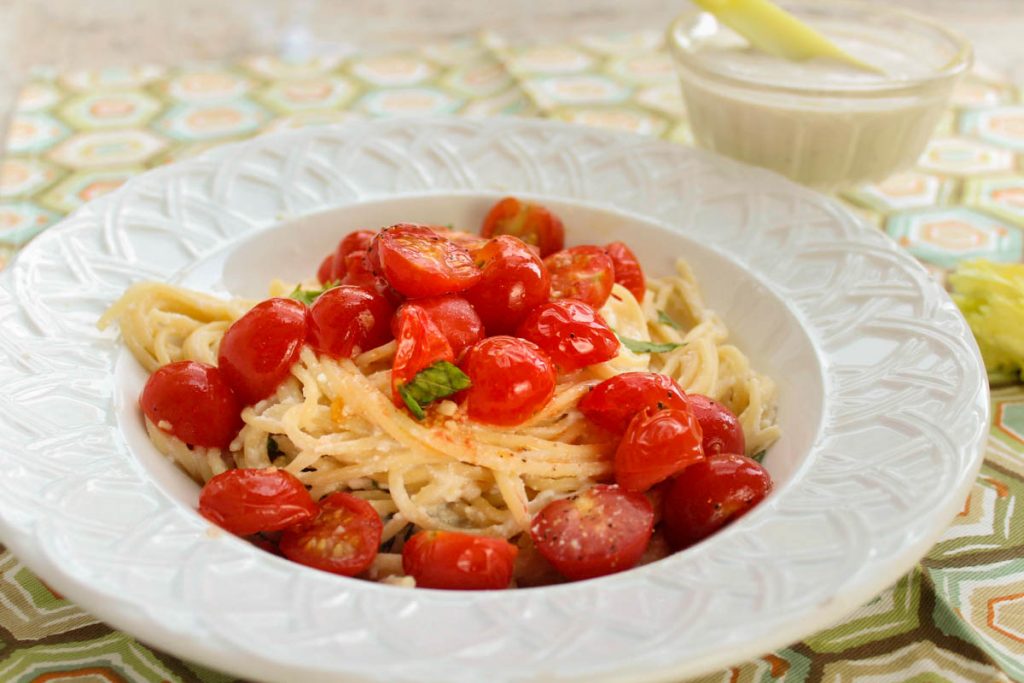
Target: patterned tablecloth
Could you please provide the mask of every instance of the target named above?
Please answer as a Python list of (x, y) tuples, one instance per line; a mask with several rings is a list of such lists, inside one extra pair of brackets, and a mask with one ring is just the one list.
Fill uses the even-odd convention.
[[(554, 45), (508, 45), (494, 33), (389, 56), (320, 58), (296, 62), (260, 56), (228, 64), (202, 64), (173, 69), (147, 66), (91, 72), (40, 73), (21, 91), (0, 170), (0, 266), (33, 237), (70, 211), (147, 168), (195, 155), (213, 146), (271, 130), (387, 116), (433, 114), (540, 116), (690, 142), (681, 99), (659, 32), (587, 38)], [(984, 467), (957, 519), (917, 568), (838, 625), (790, 647), (705, 678), (710, 681), (1024, 681), (1024, 390), (1017, 386), (992, 391), (993, 421)], [(954, 108), (946, 115), (915, 170), (843, 196), (855, 210), (897, 240), (942, 280), (959, 259), (979, 256), (998, 261), (1021, 261), (1024, 224), (1024, 93), (978, 69), (957, 89)], [(161, 653), (103, 625), (43, 585), (8, 552), (0, 553), (0, 681), (201, 681), (211, 683), (233, 679)]]

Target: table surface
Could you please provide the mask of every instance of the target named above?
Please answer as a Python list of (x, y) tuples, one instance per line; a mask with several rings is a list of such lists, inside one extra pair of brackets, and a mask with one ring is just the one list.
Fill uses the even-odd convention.
[[(581, 12), (565, 1), (529, 2), (517, 11), (458, 0), (441, 9), (414, 2), (351, 3), (340, 14), (317, 2), (177, 2), (174, 11), (123, 1), (25, 3), (0, 0), (0, 12), (14, 20), (0, 23), (0, 53), (17, 54), (0, 68), (0, 104), (8, 88), (9, 131), (0, 168), (0, 264), (66, 213), (149, 167), (196, 154), (214, 145), (281, 128), (419, 113), (539, 116), (691, 142), (685, 115), (659, 30), (623, 30), (662, 25), (675, 9), (671, 3), (641, 0), (629, 18), (612, 2), (592, 2)], [(876, 680), (1024, 681), (1024, 389), (1013, 387), (993, 391), (993, 422), (984, 467), (958, 519), (915, 570), (834, 628), (706, 680)], [(1024, 50), (1024, 6), (1012, 0), (959, 3), (916, 1), (908, 4), (960, 17), (959, 28), (987, 39), (978, 44), (986, 63), (964, 81), (917, 168), (879, 185), (856, 188), (843, 197), (854, 210), (905, 246), (941, 280), (965, 256), (1019, 262), (1024, 248)], [(173, 658), (103, 626), (43, 585), (6, 551), (0, 558), (0, 680), (227, 681), (231, 678)], [(291, 58), (241, 56), (258, 48)], [(406, 46), (399, 53), (369, 54), (397, 44)], [(28, 76), (27, 64), (55, 66)], [(121, 67), (95, 70), (84, 67), (97, 64)]]

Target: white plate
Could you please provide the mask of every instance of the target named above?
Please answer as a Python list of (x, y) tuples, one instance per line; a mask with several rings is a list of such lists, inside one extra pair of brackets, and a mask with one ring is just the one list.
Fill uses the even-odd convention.
[[(988, 421), (987, 384), (976, 346), (956, 308), (920, 266), (877, 231), (859, 223), (834, 202), (770, 174), (696, 151), (641, 138), (535, 121), (404, 120), (266, 136), (141, 176), (39, 236), (0, 277), (0, 431), (0, 537), (39, 576), (99, 617), (166, 651), (253, 679), (289, 681), (654, 681), (695, 675), (767, 652), (827, 626), (890, 584), (917, 561), (954, 516), (976, 474)], [(475, 225), (493, 199), (503, 193), (534, 194), (564, 215), (571, 242), (620, 238), (635, 246), (650, 275), (666, 274), (677, 254), (692, 260), (709, 303), (721, 313), (743, 349), (780, 383), (780, 421), (785, 434), (766, 460), (779, 485), (765, 504), (705, 543), (655, 564), (611, 577), (548, 588), (472, 594), (395, 588), (337, 577), (286, 562), (212, 528), (192, 510), (197, 488), (152, 450), (141, 431), (135, 400), (143, 375), (110, 334), (97, 333), (94, 320), (133, 281), (164, 278), (207, 289), (260, 295), (266, 279), (309, 273), (338, 236), (355, 227), (404, 220)]]

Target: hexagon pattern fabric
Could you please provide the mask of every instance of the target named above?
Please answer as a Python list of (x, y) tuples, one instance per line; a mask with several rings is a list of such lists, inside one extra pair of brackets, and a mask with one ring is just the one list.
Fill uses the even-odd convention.
[[(510, 45), (495, 33), (388, 55), (313, 58), (299, 63), (261, 55), (232, 63), (170, 69), (149, 65), (105, 70), (39, 74), (21, 90), (0, 166), (0, 267), (31, 238), (71, 211), (146, 169), (196, 155), (221, 143), (268, 131), (381, 117), (431, 114), (540, 116), (660, 137), (685, 144), (692, 142), (670, 60), (658, 31), (583, 38), (558, 45)], [(700, 680), (715, 681), (1024, 681), (1024, 390), (1018, 387), (993, 391), (993, 423), (984, 467), (960, 515), (918, 568), (839, 624), (790, 647)], [(851, 189), (842, 196), (861, 215), (906, 247), (941, 281), (961, 258), (982, 256), (997, 261), (1021, 261), (1024, 253), (1024, 93), (979, 69), (958, 86), (954, 102), (916, 168), (877, 184)], [(170, 657), (102, 625), (45, 586), (6, 551), (0, 552), (0, 681), (161, 681), (218, 683), (232, 678)]]

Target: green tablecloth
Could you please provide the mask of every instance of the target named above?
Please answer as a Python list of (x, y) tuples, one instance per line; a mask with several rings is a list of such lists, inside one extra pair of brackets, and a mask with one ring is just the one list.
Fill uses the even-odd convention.
[[(0, 172), (0, 265), (41, 231), (84, 202), (108, 191), (144, 169), (194, 155), (218, 144), (278, 129), (398, 115), (433, 114), (537, 116), (658, 136), (686, 144), (690, 137), (670, 61), (658, 31), (581, 39), (555, 45), (509, 45), (493, 33), (389, 56), (287, 60), (265, 57), (168, 69), (152, 66), (77, 72), (40, 73), (20, 92)], [(837, 626), (777, 652), (706, 678), (710, 681), (1024, 681), (1024, 390), (1018, 387), (993, 391), (993, 422), (984, 467), (958, 518), (916, 569)], [(978, 69), (957, 89), (954, 108), (946, 115), (916, 169), (844, 196), (856, 211), (900, 242), (942, 280), (960, 258), (980, 256), (999, 261), (1021, 261), (1024, 207), (1024, 94)], [(98, 622), (46, 587), (5, 550), (0, 556), (0, 681), (230, 681), (228, 677), (168, 656)]]

